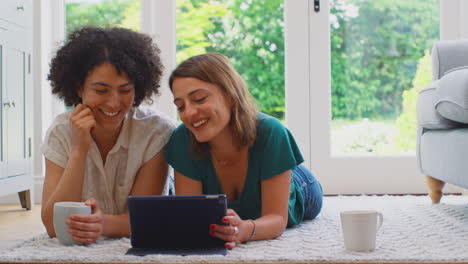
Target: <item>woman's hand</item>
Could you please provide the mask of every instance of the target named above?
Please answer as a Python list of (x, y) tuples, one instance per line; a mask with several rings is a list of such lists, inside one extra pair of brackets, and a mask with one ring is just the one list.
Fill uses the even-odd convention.
[(102, 233), (104, 228), (103, 214), (99, 207), (98, 202), (93, 198), (89, 198), (84, 204), (92, 206), (92, 215), (79, 215), (75, 214), (70, 216), (69, 220), (66, 220), (66, 224), (70, 226), (66, 231), (72, 235), (72, 239), (78, 242), (87, 244), (96, 242)]
[(90, 108), (82, 104), (78, 104), (73, 111), (70, 117), (70, 120), (72, 132), (72, 149), (81, 152), (87, 153), (90, 148), (92, 140), (91, 133), (96, 124), (95, 118)]
[(250, 237), (252, 233), (253, 229), (253, 224), (249, 221), (245, 221), (240, 218), (234, 210), (228, 208), (227, 215), (221, 220), (227, 225), (220, 225), (212, 224), (210, 227), (210, 234), (223, 240), (228, 242), (225, 243), (225, 247), (233, 249), (239, 243), (247, 241)]

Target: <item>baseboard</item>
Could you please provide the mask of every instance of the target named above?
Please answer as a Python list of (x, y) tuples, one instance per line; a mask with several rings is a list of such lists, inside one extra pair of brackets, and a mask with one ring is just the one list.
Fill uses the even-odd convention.
[[(42, 191), (44, 179), (45, 178), (41, 175), (36, 175), (34, 178), (34, 189), (32, 195), (33, 201), (31, 201), (35, 204), (40, 204), (42, 200)], [(19, 204), (20, 202), (19, 197), (17, 193), (12, 194), (0, 197), (0, 204)]]
[(462, 195), (468, 196), (468, 189), (467, 189), (460, 187), (459, 188)]

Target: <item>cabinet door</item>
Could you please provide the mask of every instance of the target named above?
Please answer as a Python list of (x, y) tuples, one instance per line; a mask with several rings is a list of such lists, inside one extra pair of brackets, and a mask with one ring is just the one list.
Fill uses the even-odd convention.
[(5, 68), (6, 85), (5, 83), (6, 92), (5, 97), (9, 102), (10, 106), (3, 109), (6, 113), (6, 136), (8, 139), (6, 143), (7, 167), (7, 175), (10, 177), (27, 173), (28, 169), (26, 150), (26, 144), (25, 97), (26, 73), (26, 54), (25, 52), (12, 47), (8, 47), (4, 50), (6, 63), (9, 66)]
[(7, 21), (12, 24), (25, 28), (32, 28), (32, 22), (33, 18), (32, 13), (32, 7), (33, 3), (29, 0), (0, 0), (1, 4), (0, 13), (0, 19)]
[(5, 146), (5, 141), (4, 132), (5, 128), (4, 123), (4, 116), (5, 118), (4, 111), (4, 75), (3, 71), (4, 67), (3, 66), (4, 62), (3, 57), (3, 50), (4, 46), (3, 43), (0, 43), (0, 179), (6, 177), (7, 174), (6, 169), (6, 165), (5, 150), (4, 152)]

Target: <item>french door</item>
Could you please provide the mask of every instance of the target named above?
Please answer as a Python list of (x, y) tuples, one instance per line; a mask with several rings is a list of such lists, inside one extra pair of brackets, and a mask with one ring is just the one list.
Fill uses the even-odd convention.
[(362, 1), (346, 0), (292, 0), (285, 3), (286, 33), (286, 118), (288, 126), (293, 132), (303, 151), (307, 164), (321, 182), (326, 194), (351, 194), (422, 193), (427, 192), (424, 182), (424, 177), (418, 170), (415, 152), (416, 151), (414, 105), (419, 90), (430, 81), (430, 50), (434, 41), (439, 40), (439, 1), (409, 1), (366, 0)]

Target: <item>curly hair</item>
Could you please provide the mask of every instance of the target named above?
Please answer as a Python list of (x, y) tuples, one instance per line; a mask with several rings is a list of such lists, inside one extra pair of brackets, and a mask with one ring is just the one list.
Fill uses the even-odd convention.
[(86, 78), (91, 71), (96, 67), (106, 62), (115, 66), (119, 75), (124, 71), (135, 86), (135, 98), (132, 106), (138, 106), (145, 98), (151, 102), (151, 96), (159, 94), (160, 82), (164, 67), (163, 67), (160, 56), (161, 51), (158, 47), (152, 40), (150, 36), (127, 29), (114, 27), (110, 28), (84, 27), (71, 33), (65, 43), (57, 52), (50, 65), (50, 71), (48, 77), (52, 87), (52, 93), (55, 94), (64, 101), (67, 106), (73, 106), (81, 102), (78, 92), (84, 84)]

